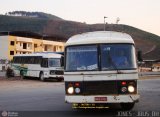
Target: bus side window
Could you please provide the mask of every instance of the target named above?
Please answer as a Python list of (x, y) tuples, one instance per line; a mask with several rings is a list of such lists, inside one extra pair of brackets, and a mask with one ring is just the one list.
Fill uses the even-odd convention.
[(61, 65), (63, 68), (64, 64), (64, 56), (61, 56)]
[(34, 64), (41, 64), (41, 60), (42, 58), (38, 56), (39, 57), (34, 57)]
[(30, 59), (30, 64), (34, 64), (34, 59), (36, 58), (32, 57)]
[(43, 58), (41, 63), (41, 67), (46, 67), (44, 68), (48, 67), (48, 59), (47, 58)]
[(20, 63), (23, 64), (24, 64), (24, 57), (20, 57)]

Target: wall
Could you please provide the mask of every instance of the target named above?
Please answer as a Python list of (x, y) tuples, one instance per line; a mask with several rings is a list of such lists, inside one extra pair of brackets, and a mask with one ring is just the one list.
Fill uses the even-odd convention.
[(0, 36), (0, 59), (9, 59), (8, 53), (9, 45), (8, 46), (9, 43), (8, 36)]
[[(8, 40), (8, 57), (10, 61), (16, 53), (16, 37), (14, 36), (8, 36), (9, 40), (8, 38), (9, 42)], [(13, 51), (14, 53), (14, 55), (10, 55), (10, 51)], [(14, 45), (11, 45), (11, 41), (15, 42), (14, 43)]]

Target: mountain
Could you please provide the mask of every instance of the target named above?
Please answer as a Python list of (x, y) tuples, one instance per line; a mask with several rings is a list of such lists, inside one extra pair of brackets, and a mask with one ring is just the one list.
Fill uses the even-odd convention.
[[(43, 14), (43, 16), (49, 16), (47, 17), (41, 17), (37, 15), (39, 17), (28, 16), (30, 15), (23, 15), (27, 13), (26, 11), (22, 16), (15, 13), (17, 15), (11, 15), (14, 13), (10, 13), (10, 17), (9, 14), (4, 15), (0, 15), (0, 31), (29, 31), (45, 35), (49, 35), (51, 36), (56, 35), (62, 37), (64, 37), (65, 41), (70, 37), (76, 34), (93, 31), (99, 31), (103, 30), (104, 26), (103, 24), (94, 24), (90, 25), (85, 23), (71, 21), (63, 20), (63, 19), (56, 16), (39, 12), (37, 13)], [(141, 30), (132, 26), (130, 26), (122, 24), (106, 24), (106, 25), (105, 29), (111, 31), (115, 31), (127, 33), (131, 35), (134, 40), (136, 44), (136, 49), (142, 51), (144, 59), (160, 59), (160, 36)], [(33, 12), (33, 14), (36, 13), (36, 12)]]

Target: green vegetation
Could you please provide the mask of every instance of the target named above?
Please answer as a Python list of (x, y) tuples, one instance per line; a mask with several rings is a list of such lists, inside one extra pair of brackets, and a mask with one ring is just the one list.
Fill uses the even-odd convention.
[(46, 19), (30, 18), (20, 17), (10, 16), (6, 16), (0, 15), (0, 31), (30, 31), (40, 33), (42, 32), (45, 25), (47, 24), (48, 20)]

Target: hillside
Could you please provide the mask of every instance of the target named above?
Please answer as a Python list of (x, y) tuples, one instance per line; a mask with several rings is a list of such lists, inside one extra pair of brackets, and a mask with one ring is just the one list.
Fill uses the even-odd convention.
[[(10, 16), (0, 15), (0, 31), (29, 31), (41, 34), (50, 35), (58, 35), (62, 37), (65, 37), (66, 39), (76, 34), (92, 31), (98, 31), (103, 30), (104, 25), (102, 24), (93, 24), (91, 25), (83, 23), (70, 21), (62, 20), (62, 18), (56, 19), (47, 17), (45, 18), (34, 17), (14, 16)], [(137, 50), (142, 50), (144, 58), (147, 59), (159, 59), (160, 57), (160, 37), (151, 33), (147, 32), (144, 31), (131, 26), (120, 24), (106, 24), (106, 30), (116, 31), (123, 32), (127, 33), (131, 35), (135, 41)]]
[[(160, 37), (154, 34), (141, 30), (131, 26), (119, 24), (107, 24), (106, 26), (106, 30), (111, 31), (115, 31), (127, 33), (131, 35), (134, 40), (136, 44), (136, 48), (137, 50), (141, 50), (143, 54), (144, 59), (159, 59), (160, 57)], [(53, 35), (55, 34), (62, 35), (68, 38), (73, 35), (75, 34), (92, 31), (99, 31), (103, 30), (104, 26), (103, 24), (96, 24), (90, 25), (82, 23), (69, 21), (55, 21), (51, 20), (53, 21), (49, 21), (47, 25), (44, 29), (44, 31), (45, 33), (50, 35), (53, 34)]]
[(20, 11), (11, 11), (13, 12), (8, 12), (4, 14), (8, 16), (13, 16), (26, 17), (32, 17), (45, 19), (58, 20), (63, 20), (63, 19), (54, 15), (41, 12), (34, 12)]
[(43, 31), (44, 26), (47, 25), (48, 19), (32, 18), (24, 17), (8, 16), (0, 15), (0, 31), (30, 31), (40, 33), (44, 32)]

